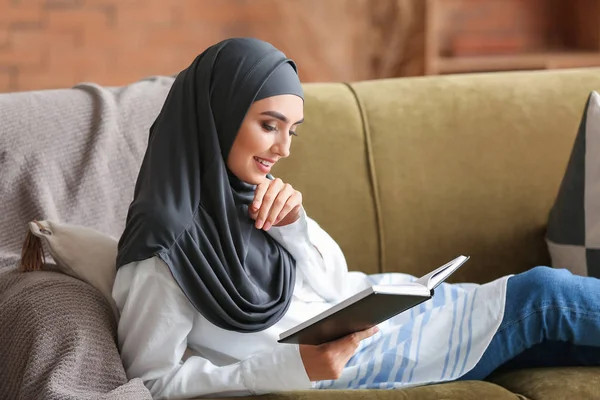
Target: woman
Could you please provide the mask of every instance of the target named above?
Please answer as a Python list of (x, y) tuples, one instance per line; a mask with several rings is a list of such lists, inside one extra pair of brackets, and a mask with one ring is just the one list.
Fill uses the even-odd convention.
[[(600, 286), (598, 281), (543, 267), (482, 285), (442, 285), (433, 299), (368, 331), (360, 332), (320, 346), (277, 344), (279, 334), (373, 283), (400, 283), (414, 279), (406, 274), (367, 275), (348, 271), (343, 254), (332, 238), (304, 213), (301, 194), (290, 185), (269, 175), (272, 166), (290, 154), (290, 145), (296, 129), (303, 120), (303, 94), (294, 62), (269, 44), (253, 39), (230, 39), (210, 47), (178, 75), (160, 113), (150, 130), (148, 147), (138, 177), (125, 228), (119, 242), (118, 271), (112, 294), (121, 313), (118, 332), (120, 350), (128, 377), (141, 377), (155, 398), (240, 395), (310, 388), (391, 388), (462, 379), (482, 379), (501, 366), (598, 364)], [(557, 357), (557, 348), (570, 350), (564, 358)]]

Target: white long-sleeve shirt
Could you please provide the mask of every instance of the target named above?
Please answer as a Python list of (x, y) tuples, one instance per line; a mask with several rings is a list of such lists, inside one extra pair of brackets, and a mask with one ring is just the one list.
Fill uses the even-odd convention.
[[(299, 220), (287, 226), (270, 228), (269, 234), (286, 248), (296, 259), (296, 282), (290, 307), (282, 319), (272, 327), (257, 333), (237, 333), (218, 328), (196, 311), (178, 286), (164, 262), (155, 258), (129, 264), (119, 269), (113, 289), (113, 296), (121, 314), (118, 330), (120, 351), (128, 377), (140, 377), (155, 398), (183, 398), (231, 396), (306, 389), (315, 386), (309, 380), (296, 345), (277, 344), (278, 334), (325, 310), (335, 303), (375, 283), (380, 284), (403, 284), (415, 279), (408, 274), (394, 273), (367, 276), (359, 272), (348, 272), (342, 251), (329, 235), (303, 213)], [(474, 367), (489, 344), (501, 323), (504, 311), (507, 276), (485, 284), (442, 284), (433, 298), (381, 324), (380, 333), (362, 343), (352, 362), (346, 366), (340, 379), (315, 383), (318, 388), (337, 388), (406, 387), (456, 379)]]
[(118, 329), (119, 348), (128, 377), (140, 377), (154, 397), (171, 399), (204, 396), (212, 397), (255, 394), (312, 388), (311, 383), (304, 368), (297, 345), (277, 343), (279, 334), (325, 310), (338, 301), (371, 285), (366, 275), (358, 272), (349, 273), (343, 253), (335, 241), (314, 221), (306, 216), (303, 209), (300, 219), (294, 223), (283, 227), (273, 227), (267, 232), (291, 253), (296, 261), (296, 282), (290, 307), (283, 318), (272, 327), (257, 333), (241, 333), (224, 330), (211, 323), (198, 312), (188, 300), (172, 276), (166, 264), (156, 257), (122, 266), (118, 271), (113, 289), (113, 297), (121, 314)]

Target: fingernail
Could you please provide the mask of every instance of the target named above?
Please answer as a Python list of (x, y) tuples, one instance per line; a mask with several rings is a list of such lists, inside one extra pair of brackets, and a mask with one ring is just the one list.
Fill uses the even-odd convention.
[(252, 205), (252, 207), (254, 210), (258, 210), (258, 209), (260, 205), (258, 202), (254, 202)]
[(261, 229), (263, 225), (263, 221), (259, 219), (256, 222), (256, 227), (257, 229)]
[(267, 230), (271, 227), (271, 223), (270, 222), (266, 222), (263, 228), (265, 229), (263, 230)]

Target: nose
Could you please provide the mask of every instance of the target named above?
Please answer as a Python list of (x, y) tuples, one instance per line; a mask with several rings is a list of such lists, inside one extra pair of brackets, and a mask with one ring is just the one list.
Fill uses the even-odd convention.
[(284, 158), (290, 156), (291, 137), (287, 134), (278, 135), (278, 140), (274, 144), (272, 148), (273, 153), (277, 154), (280, 158)]

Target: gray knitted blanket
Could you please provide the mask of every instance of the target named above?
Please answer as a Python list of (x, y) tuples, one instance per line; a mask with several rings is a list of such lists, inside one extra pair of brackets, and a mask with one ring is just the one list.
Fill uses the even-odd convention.
[(0, 389), (2, 399), (133, 399), (152, 399), (140, 379), (127, 380), (116, 346), (116, 325), (112, 312), (104, 299), (98, 292), (90, 290), (87, 284), (59, 273), (39, 272), (25, 274), (12, 271), (0, 274)]
[[(126, 87), (108, 88), (92, 84), (83, 84), (71, 89), (0, 94), (0, 208), (2, 219), (0, 234), (0, 399), (151, 399), (150, 393), (139, 380), (126, 377), (116, 344), (116, 324), (108, 304), (99, 292), (86, 283), (56, 272), (17, 272), (22, 244), (27, 231), (27, 223), (34, 219), (49, 219), (91, 227), (116, 237), (121, 235), (138, 171), (147, 143), (148, 129), (158, 114), (173, 80), (170, 76), (142, 80)], [(48, 264), (53, 264), (50, 255), (46, 254)]]

